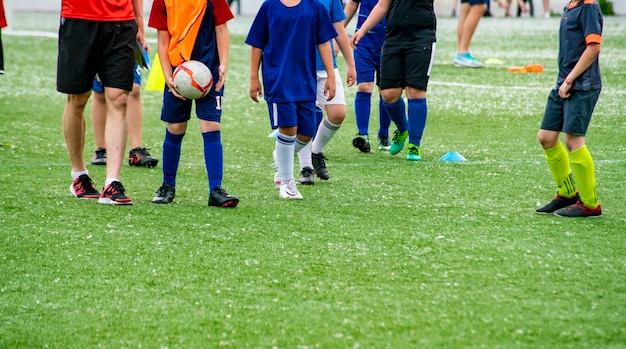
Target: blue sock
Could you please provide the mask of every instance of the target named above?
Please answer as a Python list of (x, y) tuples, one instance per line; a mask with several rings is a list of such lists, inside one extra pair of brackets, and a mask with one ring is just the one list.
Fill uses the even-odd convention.
[(216, 187), (221, 186), (223, 174), (223, 147), (221, 141), (221, 131), (213, 131), (211, 132), (202, 133), (204, 146), (204, 152), (205, 164), (207, 172), (210, 192), (212, 192)]
[(399, 100), (391, 104), (389, 104), (383, 101), (383, 105), (392, 121), (394, 122), (399, 132), (401, 133), (408, 130), (408, 123), (406, 115), (406, 110), (403, 98), (401, 97)]
[(379, 136), (388, 136), (389, 132), (388, 130), (391, 123), (391, 119), (385, 107), (384, 108), (382, 97), (380, 97), (379, 102), (379, 125), (380, 125), (378, 133)]
[(426, 98), (422, 98), (418, 99), (408, 99), (408, 111), (409, 133), (409, 143), (419, 146), (421, 142), (421, 140), (425, 127), (427, 116), (427, 107)]
[(178, 135), (171, 134), (167, 128), (163, 144), (162, 164), (163, 178), (163, 182), (173, 186), (176, 186), (176, 176), (180, 158), (182, 142), (185, 133)]
[(368, 129), (371, 110), (371, 93), (365, 92), (356, 92), (354, 104), (355, 110), (356, 122), (359, 134), (368, 134)]

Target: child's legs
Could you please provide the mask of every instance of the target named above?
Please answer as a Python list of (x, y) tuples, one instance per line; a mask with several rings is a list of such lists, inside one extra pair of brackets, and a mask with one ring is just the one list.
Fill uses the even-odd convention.
[[(320, 123), (311, 146), (311, 153), (319, 153), (323, 152), (324, 148), (336, 133), (345, 119), (346, 113), (346, 105), (344, 91), (341, 79), (336, 78), (336, 93), (334, 98), (329, 101), (323, 94), (324, 86), (326, 82), (326, 76), (325, 71), (318, 71), (317, 90), (317, 105), (322, 107), (326, 113), (326, 118)], [(335, 77), (339, 76), (339, 71), (335, 68)]]
[(130, 149), (133, 149), (142, 146), (142, 129), (143, 113), (141, 95), (141, 67), (138, 65), (135, 66), (135, 76), (132, 91), (130, 92), (127, 104), (127, 112), (128, 134)]
[[(362, 47), (354, 51), (354, 57), (357, 76), (357, 91), (354, 104), (355, 110), (356, 122), (359, 134), (368, 134), (369, 121), (371, 112), (371, 95), (374, 88), (374, 81), (380, 62), (380, 51), (366, 47)], [(374, 55), (378, 54), (378, 58)]]
[(403, 90), (406, 85), (405, 72), (405, 60), (404, 47), (394, 47), (384, 46), (381, 59), (380, 94), (385, 108), (389, 116), (401, 133), (408, 129), (404, 100), (401, 100)]
[(346, 113), (346, 106), (344, 89), (340, 78), (338, 78), (340, 75), (338, 68), (334, 70), (336, 80), (336, 93), (333, 99), (329, 101), (324, 94), (324, 87), (326, 82), (327, 76), (325, 71), (317, 71), (317, 105), (321, 107), (326, 113), (326, 117), (332, 124), (341, 125), (345, 119)]
[(92, 125), (94, 133), (95, 143), (95, 149), (106, 148), (105, 136), (106, 118), (106, 104), (104, 94), (102, 90), (99, 92), (94, 90), (92, 94), (92, 104), (91, 109), (92, 121)]
[(192, 107), (192, 100), (183, 101), (177, 98), (166, 88), (163, 93), (163, 104), (161, 116), (161, 120), (167, 123), (163, 146), (162, 160), (163, 182), (172, 185), (176, 186), (176, 178), (180, 157), (183, 138), (185, 134)]
[(471, 40), (479, 22), (483, 15), (487, 7), (486, 2), (490, 0), (472, 0), (464, 1), (462, 0), (461, 9), (461, 13), (457, 27), (457, 53), (464, 53), (469, 51)]
[(221, 186), (223, 174), (223, 147), (221, 141), (220, 120), (221, 122), (221, 95), (210, 95), (206, 97), (195, 101), (197, 115), (200, 120), (200, 127), (203, 137), (203, 143), (206, 172), (207, 170), (208, 182), (210, 191), (213, 191), (216, 187)]

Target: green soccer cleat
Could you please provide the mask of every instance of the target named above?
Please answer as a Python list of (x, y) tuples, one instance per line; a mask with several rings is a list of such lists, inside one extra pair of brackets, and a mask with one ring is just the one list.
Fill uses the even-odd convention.
[(421, 152), (421, 147), (413, 144), (409, 143), (408, 148), (408, 152), (406, 160), (411, 161), (422, 161)]
[(408, 137), (408, 129), (401, 133), (397, 130), (394, 133), (389, 151), (391, 155), (395, 155), (402, 151), (405, 145), (405, 143)]

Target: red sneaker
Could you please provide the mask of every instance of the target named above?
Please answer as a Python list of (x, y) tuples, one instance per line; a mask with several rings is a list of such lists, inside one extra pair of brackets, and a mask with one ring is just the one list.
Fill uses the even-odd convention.
[(100, 197), (100, 193), (98, 191), (95, 187), (91, 179), (87, 174), (83, 174), (74, 180), (69, 189), (73, 196), (79, 199), (97, 199)]
[(103, 204), (124, 205), (132, 205), (132, 200), (125, 195), (125, 190), (121, 183), (117, 181), (113, 181), (113, 182), (105, 187), (102, 192), (99, 198), (98, 202)]
[(602, 217), (602, 212), (600, 204), (595, 208), (590, 208), (585, 205), (580, 201), (575, 204), (561, 209), (554, 212), (555, 215), (563, 217)]

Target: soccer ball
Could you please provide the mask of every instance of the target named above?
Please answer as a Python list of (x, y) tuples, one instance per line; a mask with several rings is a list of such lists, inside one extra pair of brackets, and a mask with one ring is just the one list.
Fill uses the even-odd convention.
[(207, 95), (211, 88), (213, 83), (213, 77), (211, 71), (206, 65), (199, 61), (193, 60), (184, 62), (176, 67), (173, 73), (173, 79), (176, 86), (176, 91), (187, 99), (198, 99)]

